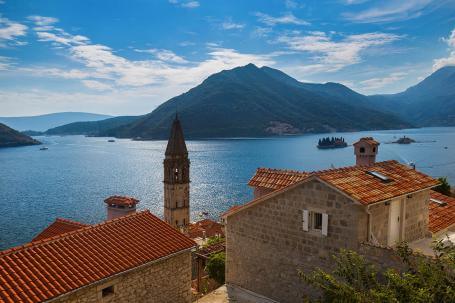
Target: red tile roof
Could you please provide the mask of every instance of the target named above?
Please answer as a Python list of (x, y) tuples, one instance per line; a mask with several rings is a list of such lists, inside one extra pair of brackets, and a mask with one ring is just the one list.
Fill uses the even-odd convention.
[(53, 223), (46, 228), (40, 233), (32, 239), (32, 242), (37, 241), (38, 241), (69, 232), (80, 229), (89, 225), (61, 218), (57, 218)]
[[(353, 166), (312, 172), (310, 173), (304, 172), (259, 168), (255, 176), (249, 181), (249, 185), (254, 186), (260, 186), (276, 190), (284, 190), (292, 185), (312, 177), (316, 177), (338, 189), (362, 204), (366, 205), (388, 200), (393, 198), (433, 187), (439, 184), (437, 180), (394, 160), (379, 162), (372, 166)], [(372, 175), (368, 172), (376, 172), (390, 179), (387, 183), (379, 178)], [(223, 216), (229, 215), (239, 211), (242, 207), (236, 207), (223, 214)], [(256, 200), (264, 200), (260, 197), (244, 205), (250, 205), (254, 204)], [(270, 197), (272, 195), (268, 194), (264, 196)]]
[(355, 145), (361, 142), (365, 142), (371, 145), (379, 145), (381, 144), (377, 141), (372, 138), (374, 137), (362, 137), (364, 138), (360, 138), (356, 143), (352, 144)]
[(135, 206), (140, 201), (132, 197), (120, 196), (112, 196), (107, 198), (104, 201), (106, 204), (120, 206), (130, 207)]
[(309, 176), (309, 173), (290, 170), (284, 170), (265, 168), (258, 168), (255, 175), (250, 180), (248, 186), (269, 188), (274, 190), (282, 188), (295, 183), (304, 179)]
[(0, 252), (0, 302), (39, 302), (47, 300), (121, 272), (170, 255), (182, 251), (196, 247), (194, 242), (152, 214), (148, 211), (144, 211), (83, 228), (47, 239), (30, 243)]
[(193, 223), (192, 222), (189, 226), (188, 233), (189, 237), (194, 239), (198, 237), (203, 238), (204, 234), (204, 230), (205, 232), (205, 236), (208, 237), (212, 237), (218, 235), (224, 235), (223, 228), (223, 226), (219, 223), (209, 219), (206, 219)]
[[(435, 191), (430, 191), (429, 216), (429, 228), (432, 233), (436, 233), (445, 229), (455, 224), (455, 198), (444, 195)], [(447, 204), (445, 205), (441, 205), (431, 199)]]

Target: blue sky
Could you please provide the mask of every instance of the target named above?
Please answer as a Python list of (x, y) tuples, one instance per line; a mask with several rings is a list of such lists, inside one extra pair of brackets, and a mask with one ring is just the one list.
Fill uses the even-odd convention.
[(367, 94), (399, 92), (421, 80), (435, 70), (445, 65), (455, 65), (455, 0), (418, 0), (398, 1), (340, 0), (318, 1), (276, 0), (223, 1), (219, 0), (160, 0), (98, 1), (42, 0), (38, 1), (0, 0), (0, 116), (21, 116), (63, 111), (83, 111), (118, 115), (147, 113), (169, 98), (182, 93), (200, 83), (210, 74), (252, 62), (259, 66), (265, 65), (280, 69), (301, 81), (312, 82), (340, 82), (359, 92)]

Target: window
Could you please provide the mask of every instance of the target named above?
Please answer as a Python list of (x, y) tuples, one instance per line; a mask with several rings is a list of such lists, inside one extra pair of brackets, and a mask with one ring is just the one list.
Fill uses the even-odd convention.
[(365, 148), (364, 147), (360, 147), (360, 151), (359, 149), (360, 153), (365, 153)]
[(373, 148), (373, 152), (376, 152), (376, 148), (374, 146)]
[(178, 226), (178, 220), (176, 220), (175, 223), (176, 226)]
[(327, 236), (328, 234), (328, 214), (316, 211), (302, 210), (302, 229), (307, 232), (309, 231), (321, 233), (322, 235)]
[(102, 296), (103, 298), (114, 294), (114, 285), (112, 285), (103, 289), (102, 290)]
[(313, 224), (313, 229), (320, 230), (322, 229), (322, 213), (313, 212), (313, 216), (312, 220)]

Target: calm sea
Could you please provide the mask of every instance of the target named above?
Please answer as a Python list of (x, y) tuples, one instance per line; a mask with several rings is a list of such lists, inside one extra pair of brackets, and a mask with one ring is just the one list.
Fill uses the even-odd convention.
[[(105, 218), (104, 199), (111, 195), (129, 195), (140, 199), (139, 209), (149, 209), (158, 216), (162, 215), (163, 186), (162, 181), (162, 164), (166, 141), (144, 141), (117, 140), (113, 143), (107, 142), (107, 138), (86, 138), (82, 136), (38, 137), (50, 149), (41, 152), (37, 146), (0, 149), (0, 250), (29, 241), (58, 216), (88, 223), (100, 222)], [(187, 141), (191, 163), (191, 207), (192, 219), (197, 219), (200, 211), (206, 211), (214, 218), (234, 204), (242, 203), (252, 198), (252, 191), (246, 184), (257, 167), (285, 168), (310, 171), (355, 164), (352, 146), (343, 149), (327, 150), (317, 150), (316, 145), (319, 137), (324, 135), (306, 135), (297, 137), (258, 139), (243, 139)], [(426, 128), (409, 130), (330, 134), (330, 136), (343, 136), (349, 144), (364, 136), (372, 136), (381, 142), (378, 161), (394, 159), (404, 163), (414, 162), (419, 170), (435, 177), (447, 176), (451, 183), (455, 184), (455, 127), (449, 128)], [(411, 137), (420, 142), (410, 145), (385, 144), (403, 135)]]

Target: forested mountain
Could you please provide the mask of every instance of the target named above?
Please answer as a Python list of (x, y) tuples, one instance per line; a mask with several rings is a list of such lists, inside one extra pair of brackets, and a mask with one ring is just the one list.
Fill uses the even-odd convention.
[(109, 130), (132, 122), (140, 118), (138, 116), (121, 116), (98, 121), (80, 122), (75, 122), (61, 126), (50, 129), (43, 133), (46, 135), (87, 135), (92, 136), (105, 132)]
[(11, 128), (4, 124), (0, 123), (0, 148), (3, 147), (12, 147), (30, 145), (34, 145), (41, 144), (40, 142)]

